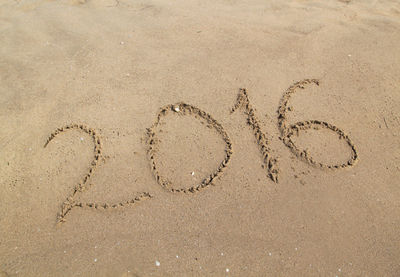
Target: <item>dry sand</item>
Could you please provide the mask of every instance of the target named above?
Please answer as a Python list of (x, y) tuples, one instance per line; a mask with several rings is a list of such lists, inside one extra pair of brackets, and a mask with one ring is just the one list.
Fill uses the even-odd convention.
[[(0, 5), (0, 270), (2, 276), (400, 276), (400, 3), (396, 0), (299, 1), (176, 0), (3, 1)], [(304, 89), (290, 86), (305, 79), (318, 79), (319, 87), (312, 80), (305, 81)], [(325, 165), (339, 165), (331, 170)]]

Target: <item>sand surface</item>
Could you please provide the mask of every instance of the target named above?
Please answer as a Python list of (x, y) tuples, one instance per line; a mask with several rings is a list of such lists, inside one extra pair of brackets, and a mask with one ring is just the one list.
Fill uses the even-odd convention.
[(400, 3), (396, 0), (287, 1), (191, 0), (95, 0), (47, 1), (1, 0), (0, 8), (0, 276), (400, 276)]

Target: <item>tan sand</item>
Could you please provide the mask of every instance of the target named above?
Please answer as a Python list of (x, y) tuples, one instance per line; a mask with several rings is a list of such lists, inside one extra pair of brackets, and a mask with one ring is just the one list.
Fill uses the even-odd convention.
[(189, 0), (96, 0), (46, 1), (2, 0), (0, 7), (0, 276), (400, 276), (400, 3), (396, 0), (287, 1)]

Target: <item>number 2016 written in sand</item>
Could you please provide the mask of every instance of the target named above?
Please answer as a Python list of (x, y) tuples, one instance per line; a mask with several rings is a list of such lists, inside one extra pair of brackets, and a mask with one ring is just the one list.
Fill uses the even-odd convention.
[[(232, 156), (232, 141), (222, 125), (215, 120), (210, 114), (194, 106), (180, 102), (162, 107), (159, 112), (153, 125), (147, 129), (147, 137), (148, 155), (152, 172), (158, 184), (168, 191), (174, 193), (195, 193), (213, 184), (217, 177), (221, 175), (229, 163)], [(157, 165), (157, 151), (159, 141), (156, 130), (165, 116), (172, 113), (181, 116), (192, 116), (203, 120), (220, 134), (225, 144), (225, 156), (215, 171), (198, 184), (189, 188), (175, 188), (167, 178), (159, 173)], [(280, 131), (282, 142), (299, 158), (316, 167), (335, 170), (354, 166), (358, 159), (358, 155), (355, 146), (347, 134), (339, 128), (327, 122), (316, 120), (310, 120), (302, 121), (291, 124), (287, 122), (287, 113), (293, 109), (289, 104), (290, 98), (298, 89), (302, 89), (307, 85), (320, 85), (317, 79), (305, 79), (290, 86), (284, 93), (278, 109), (278, 127)], [(90, 188), (89, 180), (95, 171), (102, 156), (102, 143), (97, 131), (84, 125), (76, 124), (71, 124), (66, 126), (59, 128), (50, 135), (44, 146), (45, 147), (60, 133), (73, 129), (86, 133), (92, 137), (94, 145), (94, 157), (87, 172), (80, 182), (74, 186), (72, 193), (64, 201), (58, 214), (58, 222), (65, 222), (67, 214), (74, 208), (111, 209), (132, 205), (145, 199), (154, 198), (147, 192), (138, 193), (134, 198), (117, 203), (85, 203), (75, 200), (78, 194)], [(330, 130), (338, 134), (339, 138), (344, 140), (351, 149), (351, 157), (342, 164), (326, 164), (316, 161), (306, 150), (298, 148), (292, 139), (293, 135), (298, 135), (301, 131), (321, 128)], [(230, 113), (241, 110), (246, 114), (248, 124), (252, 129), (262, 157), (263, 166), (268, 177), (274, 182), (278, 182), (279, 172), (277, 160), (271, 155), (271, 151), (266, 134), (261, 129), (255, 111), (250, 102), (246, 89), (240, 89), (236, 103)]]

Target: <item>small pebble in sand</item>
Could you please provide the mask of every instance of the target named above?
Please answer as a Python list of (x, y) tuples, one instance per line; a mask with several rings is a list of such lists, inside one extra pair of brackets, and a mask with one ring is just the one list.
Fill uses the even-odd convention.
[(296, 246), (295, 250), (297, 251), (298, 249)]
[(176, 104), (173, 108), (175, 112), (179, 112), (180, 111), (180, 107), (177, 105)]
[(225, 253), (221, 253), (221, 256), (225, 255), (223, 254)]
[(229, 272), (229, 268), (226, 268), (226, 272)]
[(178, 254), (177, 256), (176, 254), (176, 258), (179, 258)]
[(157, 267), (160, 266), (160, 262), (159, 261), (155, 261), (155, 264)]
[(341, 272), (341, 268), (339, 268), (338, 271)]
[(195, 173), (193, 172), (191, 172), (191, 174), (193, 177)]
[(124, 42), (122, 41), (119, 43), (122, 45), (124, 45)]
[(269, 252), (269, 256), (272, 256), (272, 254), (273, 253)]
[(94, 262), (97, 262), (97, 258), (96, 259), (95, 257)]
[(64, 250), (64, 254), (65, 253), (68, 251)]
[(79, 139), (82, 141), (85, 139), (82, 137)]

